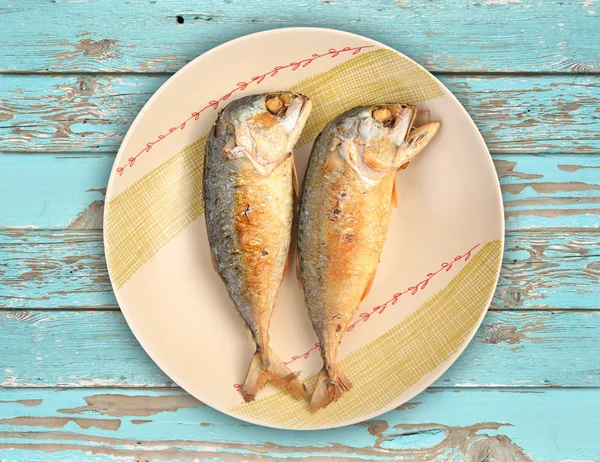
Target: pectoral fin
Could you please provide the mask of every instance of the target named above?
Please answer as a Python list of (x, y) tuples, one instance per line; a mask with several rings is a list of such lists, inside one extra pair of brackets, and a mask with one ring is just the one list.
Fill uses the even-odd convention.
[(328, 174), (332, 172), (340, 165), (341, 161), (341, 159), (337, 153), (338, 152), (334, 152), (330, 153), (326, 161), (322, 167), (323, 170)]
[(366, 298), (368, 294), (369, 294), (374, 282), (376, 274), (376, 270), (374, 270), (372, 275), (369, 281), (361, 298), (361, 302)]
[(397, 184), (397, 178), (394, 178), (392, 193), (392, 204), (394, 208), (397, 208), (398, 207), (398, 203)]
[(289, 250), (288, 249), (288, 254), (286, 258), (285, 263), (283, 274), (283, 277), (287, 276), (288, 272), (289, 264), (291, 257), (291, 246)]
[(292, 156), (292, 180), (293, 184), (294, 196), (297, 199), (299, 197), (300, 191), (299, 183), (294, 160)]

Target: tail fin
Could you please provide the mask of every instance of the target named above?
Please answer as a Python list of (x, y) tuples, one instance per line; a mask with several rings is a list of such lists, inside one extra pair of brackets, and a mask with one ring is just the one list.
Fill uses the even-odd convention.
[(279, 388), (289, 391), (292, 396), (298, 399), (302, 398), (309, 400), (309, 393), (306, 387), (298, 378), (298, 373), (292, 372), (278, 356), (270, 348), (268, 352), (256, 352), (253, 357), (244, 382), (240, 391), (245, 401), (249, 402), (254, 400), (258, 392), (268, 383), (272, 383)]
[(331, 376), (323, 369), (320, 371), (309, 405), (311, 412), (315, 412), (320, 409), (326, 407), (330, 402), (335, 401), (346, 391), (351, 390), (352, 384), (342, 371), (337, 367), (335, 374)]

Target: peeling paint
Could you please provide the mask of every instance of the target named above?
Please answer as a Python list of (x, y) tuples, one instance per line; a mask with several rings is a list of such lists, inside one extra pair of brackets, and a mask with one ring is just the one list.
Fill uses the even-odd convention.
[(554, 194), (558, 192), (590, 191), (600, 190), (600, 184), (590, 184), (579, 182), (541, 182), (537, 183), (504, 184), (500, 186), (503, 192), (513, 194), (520, 194), (525, 188), (530, 187), (540, 194)]
[(585, 215), (596, 216), (600, 214), (600, 209), (582, 208), (577, 209), (546, 209), (524, 210), (514, 210), (510, 211), (505, 214), (507, 220), (512, 220), (518, 217), (527, 216), (531, 216), (541, 218), (554, 218), (581, 215)]
[(558, 169), (568, 172), (573, 172), (577, 171), (581, 169), (600, 169), (600, 166), (574, 165), (558, 164)]
[(103, 39), (96, 41), (89, 39), (84, 39), (79, 41), (79, 43), (74, 47), (85, 56), (103, 58), (101, 59), (116, 57), (116, 46), (119, 40)]
[(102, 194), (104, 196), (106, 196), (107, 188), (100, 188), (96, 189), (88, 189), (87, 192), (98, 192)]
[(520, 172), (514, 170), (517, 165), (517, 162), (515, 162), (499, 159), (495, 159), (494, 164), (497, 172), (499, 176), (514, 176), (520, 179), (536, 179), (543, 178), (543, 174), (531, 174)]
[(66, 41), (59, 43), (65, 47), (72, 47), (72, 49), (59, 52), (55, 54), (55, 63), (57, 67), (67, 65), (81, 57), (94, 58), (99, 60), (112, 59), (119, 56), (118, 40), (104, 38), (96, 41), (89, 38), (82, 39), (75, 43), (66, 42)]
[(401, 411), (405, 411), (413, 409), (423, 403), (419, 402), (412, 401), (403, 404), (397, 407), (396, 410)]
[(483, 0), (483, 4), (490, 5), (517, 5), (522, 4), (522, 0)]
[(0, 425), (7, 425), (35, 427), (42, 427), (50, 429), (63, 428), (70, 422), (75, 422), (81, 429), (87, 429), (94, 427), (105, 430), (110, 430), (114, 431), (118, 430), (121, 425), (121, 420), (117, 419), (74, 418), (60, 417), (28, 417), (17, 417), (9, 419), (0, 419)]
[(497, 324), (491, 324), (485, 327), (483, 343), (492, 344), (497, 344), (506, 342), (512, 345), (519, 343), (527, 337), (522, 333), (517, 331), (516, 326), (509, 326), (496, 323)]
[(29, 407), (40, 405), (43, 401), (42, 399), (28, 399), (24, 400), (12, 400), (14, 401), (6, 400), (0, 400), (0, 404), (5, 403), (17, 403)]
[(175, 411), (184, 408), (193, 408), (204, 405), (190, 395), (158, 396), (131, 396), (120, 394), (99, 394), (85, 397), (87, 405), (75, 408), (67, 409), (59, 409), (58, 412), (69, 414), (85, 414), (91, 411), (106, 415), (119, 417), (124, 416), (148, 416), (164, 412)]
[(75, 219), (67, 226), (67, 229), (102, 229), (104, 206), (104, 200), (95, 200), (86, 209), (79, 213)]
[[(219, 460), (227, 461), (261, 461), (288, 458), (301, 451), (310, 460), (326, 460), (332, 462), (346, 462), (357, 458), (405, 460), (420, 462), (435, 460), (462, 460), (531, 462), (523, 449), (505, 435), (496, 434), (500, 428), (511, 424), (486, 422), (464, 427), (435, 424), (401, 424), (390, 427), (382, 434), (381, 446), (359, 447), (337, 443), (327, 444), (327, 456), (321, 444), (301, 446), (264, 442), (255, 445), (244, 442), (222, 441), (217, 442), (173, 439), (152, 441), (85, 434), (48, 432), (43, 434), (4, 433), (4, 437), (14, 439), (9, 448), (50, 452), (66, 451), (97, 455), (106, 455), (120, 460), (132, 458), (148, 461), (169, 460), (213, 460), (217, 453)], [(411, 447), (422, 434), (425, 445), (430, 439), (431, 434), (441, 435), (442, 441), (432, 446)], [(30, 442), (18, 442), (25, 436), (34, 440)], [(0, 443), (0, 450), (8, 448), (9, 444)]]
[[(392, 431), (387, 432), (382, 438), (382, 447), (388, 447), (396, 439), (401, 439), (406, 436), (413, 437), (420, 434), (440, 434), (444, 437), (441, 442), (432, 447), (422, 449), (413, 455), (413, 460), (421, 461), (442, 460), (504, 461), (509, 460), (517, 462), (531, 462), (530, 458), (525, 453), (523, 449), (511, 440), (507, 435), (495, 434), (502, 426), (513, 426), (507, 423), (483, 422), (471, 426), (457, 427), (434, 424), (425, 424), (417, 425), (403, 424), (395, 425)], [(485, 434), (488, 430), (493, 434)]]

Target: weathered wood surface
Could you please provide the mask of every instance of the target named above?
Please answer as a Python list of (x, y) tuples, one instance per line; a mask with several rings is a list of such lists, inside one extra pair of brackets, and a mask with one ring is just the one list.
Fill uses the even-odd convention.
[(2, 0), (0, 14), (4, 19), (0, 34), (3, 51), (0, 55), (0, 71), (66, 72), (79, 71), (173, 72), (198, 55), (228, 40), (261, 30), (294, 26), (330, 27), (364, 35), (383, 42), (405, 53), (432, 70), (456, 72), (598, 72), (600, 47), (599, 9), (593, 1), (486, 0), (433, 2), (425, 0), (379, 0), (363, 1), (301, 0), (248, 2), (228, 0), (206, 0), (200, 3), (178, 0), (155, 1), (133, 0), (123, 2), (98, 0), (82, 1), (18, 1)]
[[(0, 204), (0, 228), (12, 227), (52, 229), (101, 229), (105, 190), (114, 157), (101, 155), (55, 154), (51, 155), (33, 154), (28, 155), (4, 153), (0, 155)], [(493, 156), (502, 187), (506, 218), (506, 226), (508, 230), (565, 227), (600, 228), (600, 155), (505, 155), (497, 154)]]
[(534, 389), (527, 391), (468, 389), (438, 389), (423, 393), (408, 403), (373, 420), (341, 429), (312, 432), (294, 432), (256, 427), (226, 416), (197, 401), (179, 390), (35, 389), (2, 390), (0, 405), (0, 459), (10, 461), (34, 460), (39, 461), (89, 460), (100, 461), (127, 460), (141, 461), (188, 460), (251, 461), (301, 459), (343, 461), (347, 460), (482, 461), (525, 461), (596, 460), (600, 451), (597, 428), (600, 411), (600, 392), (596, 389)]
[[(132, 0), (125, 2), (90, 0), (0, 0), (0, 339), (0, 423), (0, 460), (270, 460), (274, 459), (383, 460), (594, 460), (600, 455), (600, 242), (600, 21), (597, 1), (488, 0), (433, 2), (425, 0), (289, 0), (238, 1)], [(436, 73), (470, 112), (491, 149), (502, 186), (508, 232), (499, 286), (484, 324), (457, 363), (429, 390), (402, 407), (375, 420), (343, 429), (315, 433), (267, 430), (229, 418), (201, 404), (177, 388), (143, 352), (118, 311), (104, 261), (101, 230), (105, 188), (116, 150), (137, 111), (170, 74), (199, 54), (227, 40), (255, 31), (296, 25), (331, 27), (367, 35), (398, 49)]]
[[(0, 354), (3, 369), (0, 369), (0, 387), (94, 386), (133, 386), (138, 387), (169, 386), (173, 384), (148, 357), (136, 341), (119, 311), (16, 311), (0, 311)], [(488, 313), (475, 338), (457, 361), (434, 385), (440, 387), (488, 387), (492, 386), (515, 387), (600, 387), (600, 314), (593, 311), (502, 311)]]
[[(113, 152), (117, 150), (128, 127), (145, 102), (167, 78), (167, 76), (63, 75), (50, 76), (28, 75), (0, 75), (0, 151), (64, 152), (68, 151)], [(600, 84), (596, 76), (523, 76), (519, 77), (493, 76), (446, 75), (439, 77), (457, 97), (469, 112), (481, 131), (492, 153), (600, 153), (600, 117), (598, 111), (600, 103)], [(199, 101), (197, 106), (202, 106), (207, 102)], [(166, 130), (171, 126), (165, 121)]]
[[(105, 264), (101, 231), (51, 231), (7, 230), (0, 233), (0, 309), (117, 309)], [(498, 287), (491, 306), (492, 310), (529, 309), (600, 309), (600, 232), (586, 232), (571, 230), (508, 232), (506, 239), (506, 250)]]

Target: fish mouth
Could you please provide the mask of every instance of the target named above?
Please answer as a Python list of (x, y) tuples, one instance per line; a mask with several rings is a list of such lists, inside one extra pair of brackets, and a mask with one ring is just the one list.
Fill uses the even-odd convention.
[(265, 95), (265, 107), (268, 112), (276, 118), (283, 127), (288, 135), (291, 134), (298, 125), (303, 126), (310, 111), (312, 104), (309, 98), (301, 94), (285, 91), (269, 93)]
[(408, 114), (408, 127), (409, 131), (413, 123), (417, 113), (416, 108), (413, 106), (405, 104), (391, 103), (384, 104), (376, 105), (371, 107), (371, 117), (377, 122), (381, 123), (384, 127), (391, 128), (396, 128), (400, 123), (404, 124), (407, 122), (406, 117)]
[(267, 110), (274, 116), (281, 117), (285, 115), (289, 107), (291, 106), (295, 108), (294, 100), (298, 100), (302, 107), (308, 100), (308, 97), (301, 94), (287, 91), (280, 91), (278, 92), (267, 93), (265, 96), (265, 105)]
[(357, 117), (353, 119), (353, 128), (348, 130), (345, 135), (339, 136), (341, 143), (341, 149), (343, 156), (365, 184), (373, 186), (381, 181), (396, 170), (397, 149), (404, 141), (407, 134), (410, 130), (417, 112), (416, 107), (407, 104), (395, 103), (388, 103), (358, 108), (360, 112)]

